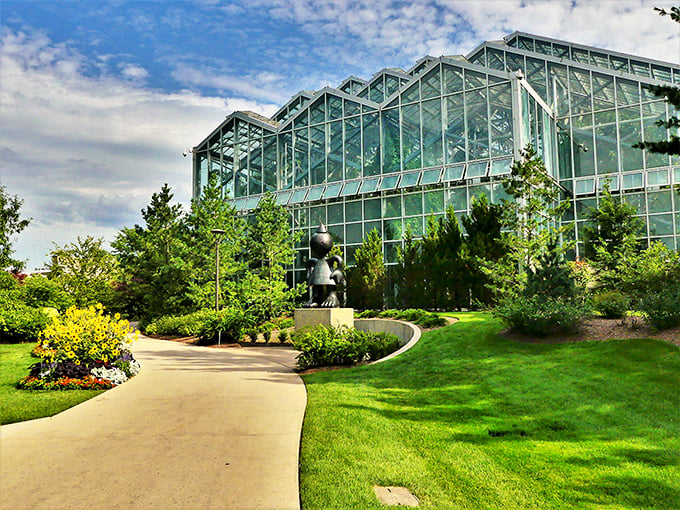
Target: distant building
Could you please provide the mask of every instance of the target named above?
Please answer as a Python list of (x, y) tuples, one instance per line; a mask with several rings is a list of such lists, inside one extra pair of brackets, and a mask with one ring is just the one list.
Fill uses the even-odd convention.
[(666, 139), (667, 133), (655, 123), (677, 113), (643, 87), (648, 84), (680, 84), (680, 65), (673, 64), (517, 32), (502, 40), (483, 43), (466, 56), (424, 57), (407, 71), (387, 67), (365, 80), (351, 76), (336, 87), (296, 94), (270, 119), (252, 112), (234, 112), (194, 149), (193, 190), (197, 198), (211, 171), (220, 174), (225, 194), (244, 215), (255, 208), (266, 191), (290, 211), (292, 228), (306, 233), (297, 249), (294, 280), (303, 281), (304, 260), (309, 256), (307, 241), (320, 221), (325, 222), (351, 265), (355, 251), (369, 231), (375, 228), (383, 237), (386, 262), (395, 263), (402, 236), (408, 226), (417, 238), (423, 234), (429, 215), (441, 216), (451, 204), (458, 215), (466, 214), (472, 196), (483, 193), (496, 203), (505, 196), (500, 180), (524, 146), (533, 143), (562, 192), (562, 199), (572, 202), (564, 221), (577, 220), (574, 236), (578, 242), (574, 256), (583, 253), (583, 228), (586, 211), (597, 204), (598, 193), (608, 179), (611, 189), (636, 207), (646, 226), (643, 238), (662, 241), (672, 248), (680, 248), (680, 196), (672, 191), (672, 185), (680, 183), (680, 158), (651, 153), (630, 147), (638, 141)]

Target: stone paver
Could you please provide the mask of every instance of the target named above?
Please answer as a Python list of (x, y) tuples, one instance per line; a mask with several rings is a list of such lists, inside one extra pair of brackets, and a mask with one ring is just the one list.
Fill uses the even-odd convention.
[(141, 337), (133, 349), (142, 366), (141, 374), (124, 384), (54, 417), (0, 428), (0, 506), (1, 510), (103, 508), (200, 509), (299, 509), (298, 476), (299, 440), (306, 402), (306, 391), (302, 380), (292, 370), (296, 352), (283, 348), (210, 349)]

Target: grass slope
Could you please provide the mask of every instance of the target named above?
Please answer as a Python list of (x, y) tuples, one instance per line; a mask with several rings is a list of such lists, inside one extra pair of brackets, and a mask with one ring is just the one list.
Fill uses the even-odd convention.
[(103, 391), (83, 390), (53, 391), (32, 391), (20, 390), (15, 387), (16, 383), (29, 372), (28, 367), (37, 361), (29, 355), (35, 344), (0, 344), (0, 403), (0, 424), (8, 424), (43, 417), (52, 416), (97, 395)]
[(680, 507), (680, 349), (658, 340), (635, 340), (558, 344), (523, 344), (499, 338), (500, 323), (483, 313), (467, 313), (454, 325), (426, 333), (416, 346), (395, 360), (377, 365), (304, 375), (309, 395), (301, 448), (301, 496), (304, 509), (384, 508), (373, 496), (372, 485), (404, 485), (417, 495), (423, 507), (442, 509), (657, 508), (666, 510)]

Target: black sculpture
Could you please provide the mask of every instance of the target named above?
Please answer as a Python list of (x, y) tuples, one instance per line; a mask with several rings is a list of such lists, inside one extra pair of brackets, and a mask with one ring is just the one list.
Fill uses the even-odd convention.
[(307, 281), (312, 290), (312, 298), (302, 306), (306, 308), (320, 307), (325, 308), (336, 308), (340, 306), (340, 301), (337, 293), (339, 285), (344, 282), (343, 261), (341, 257), (336, 255), (326, 258), (333, 246), (332, 238), (325, 226), (321, 223), (315, 234), (310, 238), (310, 246), (313, 257), (308, 260), (306, 265), (307, 273)]

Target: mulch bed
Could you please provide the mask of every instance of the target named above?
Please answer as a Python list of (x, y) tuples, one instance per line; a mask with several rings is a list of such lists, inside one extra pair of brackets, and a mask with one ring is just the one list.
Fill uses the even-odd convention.
[(604, 319), (598, 318), (586, 320), (578, 333), (567, 335), (553, 335), (543, 338), (538, 338), (521, 334), (510, 330), (505, 330), (500, 334), (506, 338), (517, 341), (531, 343), (556, 343), (590, 341), (602, 341), (614, 339), (650, 338), (664, 340), (680, 347), (680, 327), (673, 328), (660, 331), (656, 330), (646, 323), (642, 317), (627, 317), (623, 319)]

